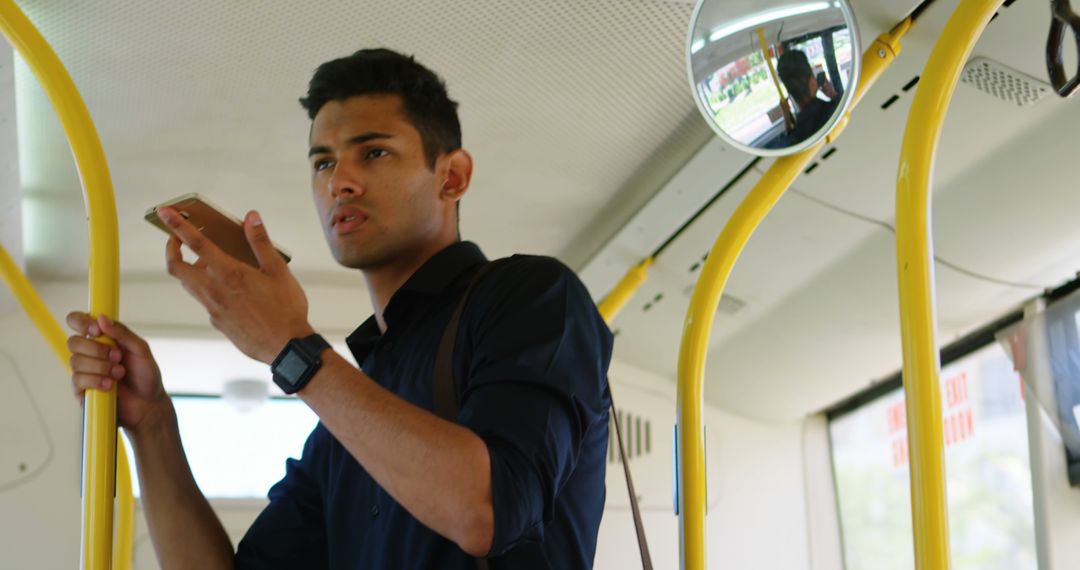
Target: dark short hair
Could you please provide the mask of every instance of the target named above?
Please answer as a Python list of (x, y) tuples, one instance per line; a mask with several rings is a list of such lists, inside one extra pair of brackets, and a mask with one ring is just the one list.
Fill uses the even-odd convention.
[(362, 49), (349, 56), (325, 62), (317, 68), (309, 84), (307, 95), (299, 100), (310, 118), (314, 119), (320, 109), (329, 101), (342, 101), (351, 97), (366, 95), (398, 95), (401, 99), (405, 116), (420, 134), (429, 167), (433, 167), (437, 159), (441, 154), (461, 148), (461, 131), (456, 102), (449, 99), (444, 81), (412, 57), (387, 49)]
[(786, 50), (779, 58), (777, 62), (777, 72), (789, 94), (798, 102), (803, 101), (812, 96), (809, 89), (809, 80), (814, 75), (806, 54), (799, 50)]

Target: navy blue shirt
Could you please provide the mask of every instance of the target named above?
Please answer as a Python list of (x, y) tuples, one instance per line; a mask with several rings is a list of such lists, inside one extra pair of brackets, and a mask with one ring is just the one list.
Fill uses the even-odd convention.
[[(605, 497), (605, 476), (610, 398), (606, 379), (613, 339), (585, 288), (569, 268), (549, 257), (514, 256), (492, 268), (475, 286), (462, 317), (452, 364), (460, 408), (458, 422), (481, 436), (490, 453), (494, 522), (494, 543), (488, 556), (491, 569), (591, 569)], [(309, 437), (299, 460), (288, 459), (285, 477), (269, 491), (270, 502), (240, 542), (236, 556), (237, 568), (436, 569), (476, 570), (476, 562), (453, 543), (424, 526), (387, 494), (320, 422)], [(347, 337), (347, 344), (365, 373), (399, 397), (432, 411), (432, 377), (437, 347), (451, 315), (473, 274), (487, 261), (474, 243), (460, 242), (433, 256), (394, 294), (384, 313), (388, 330), (382, 335), (372, 317)]]

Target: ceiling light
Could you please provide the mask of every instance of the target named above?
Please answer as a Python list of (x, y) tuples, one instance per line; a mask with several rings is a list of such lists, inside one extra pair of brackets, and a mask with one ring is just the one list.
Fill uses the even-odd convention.
[(812, 2), (807, 3), (780, 7), (751, 15), (719, 28), (714, 29), (708, 38), (711, 43), (741, 31), (752, 28), (774, 21), (806, 14), (828, 9), (833, 6), (828, 2)]
[(225, 382), (222, 396), (223, 400), (241, 412), (247, 412), (259, 406), (269, 399), (269, 387), (266, 381), (254, 379), (233, 379)]

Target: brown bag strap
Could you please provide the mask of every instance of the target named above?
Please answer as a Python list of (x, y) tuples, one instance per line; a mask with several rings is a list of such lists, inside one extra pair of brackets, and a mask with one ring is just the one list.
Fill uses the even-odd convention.
[[(437, 351), (433, 371), (433, 405), (435, 413), (442, 419), (456, 423), (459, 409), (453, 370), (453, 355), (460, 322), (468, 299), (473, 289), (485, 273), (489, 271), (497, 262), (488, 262), (475, 273), (456, 307), (444, 332)], [(486, 558), (476, 558), (477, 570), (488, 570), (488, 563)]]
[(456, 423), (459, 406), (454, 379), (453, 364), (453, 355), (461, 318), (472, 290), (479, 281), (498, 261), (487, 263), (477, 270), (459, 301), (444, 332), (437, 351), (433, 371), (433, 403), (435, 413), (443, 419)]
[(636, 531), (640, 554), (644, 570), (652, 570), (653, 567), (641, 516), (637, 497), (634, 486), (622, 436), (620, 423), (611, 391), (611, 386), (609, 381), (609, 396), (612, 402), (610, 413), (615, 427), (621, 461), (623, 466), (628, 490), (630, 503)]
[[(456, 307), (444, 332), (437, 351), (433, 371), (433, 405), (435, 413), (444, 420), (456, 423), (459, 408), (453, 371), (453, 354), (461, 318), (470, 295), (475, 286), (480, 280), (498, 261), (485, 263), (474, 275)], [(644, 570), (652, 570), (653, 568), (638, 504), (613, 399), (610, 414), (615, 424), (618, 443), (628, 490), (642, 562)], [(476, 558), (478, 570), (489, 570), (486, 558)]]

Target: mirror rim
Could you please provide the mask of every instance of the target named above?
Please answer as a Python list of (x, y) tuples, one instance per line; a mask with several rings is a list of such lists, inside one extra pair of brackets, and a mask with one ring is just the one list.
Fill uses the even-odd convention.
[(721, 140), (737, 149), (757, 156), (768, 157), (777, 157), (797, 154), (825, 140), (842, 118), (850, 111), (851, 103), (858, 88), (861, 74), (862, 56), (862, 40), (850, 0), (827, 0), (830, 4), (837, 5), (842, 12), (851, 34), (852, 50), (852, 75), (851, 80), (841, 99), (838, 109), (819, 132), (819, 136), (810, 137), (794, 145), (779, 149), (756, 148), (736, 140), (721, 129), (711, 117), (698, 93), (693, 71), (692, 47), (695, 30), (701, 10), (706, 2), (721, 2), (725, 0), (697, 0), (690, 19), (684, 50), (687, 76), (691, 90), (691, 94), (700, 117), (707, 123), (710, 128)]

